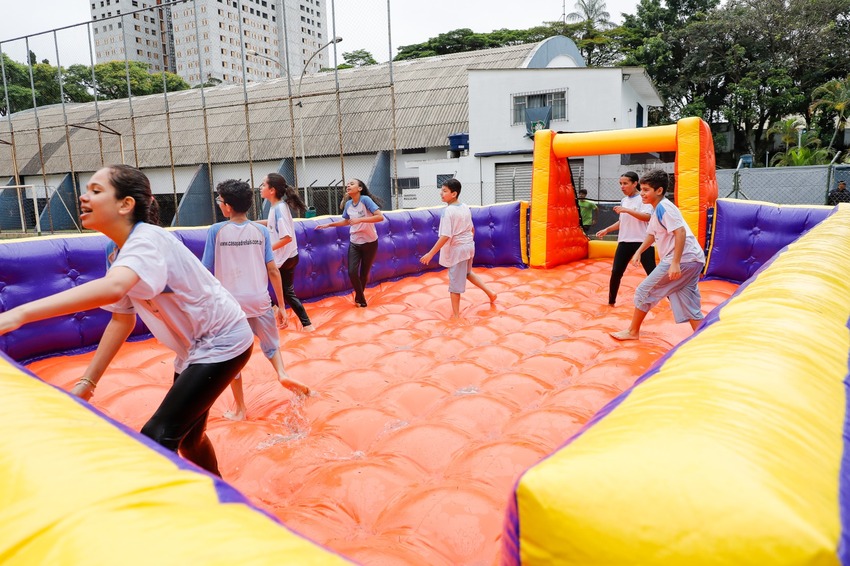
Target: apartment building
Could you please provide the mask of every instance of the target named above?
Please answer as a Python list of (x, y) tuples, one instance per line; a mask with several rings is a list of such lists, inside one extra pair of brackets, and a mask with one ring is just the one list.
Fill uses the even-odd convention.
[(213, 81), (234, 84), (261, 81), (284, 76), (287, 56), (289, 71), (293, 76), (300, 76), (306, 63), (311, 62), (305, 72), (315, 72), (329, 65), (327, 52), (320, 52), (310, 60), (311, 56), (330, 40), (324, 0), (187, 0), (183, 2), (165, 2), (161, 0), (96, 0), (91, 3), (93, 36), (97, 63), (126, 59), (148, 63), (152, 71), (168, 70), (179, 75), (191, 85)]

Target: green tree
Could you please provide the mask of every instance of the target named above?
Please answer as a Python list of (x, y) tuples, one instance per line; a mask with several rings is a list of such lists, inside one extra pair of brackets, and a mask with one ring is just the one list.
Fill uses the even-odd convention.
[(344, 52), (342, 55), (344, 62), (337, 68), (353, 68), (377, 64), (377, 62), (369, 51), (363, 49), (359, 49), (351, 52)]
[(834, 123), (833, 133), (828, 148), (833, 149), (839, 132), (844, 130), (850, 110), (850, 75), (843, 79), (834, 79), (816, 88), (812, 94), (813, 101), (810, 107), (813, 114), (820, 112), (827, 116), (830, 123)]
[(805, 121), (798, 117), (793, 117), (782, 120), (770, 126), (767, 132), (768, 135), (779, 135), (781, 140), (785, 147), (786, 153), (792, 145), (795, 145), (798, 140), (798, 136), (800, 136), (800, 132), (806, 125)]

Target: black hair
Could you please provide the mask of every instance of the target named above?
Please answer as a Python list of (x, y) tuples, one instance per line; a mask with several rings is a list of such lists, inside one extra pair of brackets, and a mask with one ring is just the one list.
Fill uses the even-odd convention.
[(108, 177), (115, 191), (118, 200), (131, 196), (135, 201), (132, 219), (133, 223), (143, 222), (158, 225), (159, 221), (159, 206), (152, 194), (149, 178), (137, 168), (121, 164), (107, 166), (109, 172)]
[(380, 209), (381, 205), (382, 207), (382, 203), (379, 199), (369, 192), (367, 185), (361, 180), (356, 178), (351, 179), (356, 182), (361, 188), (361, 195), (370, 197)]
[(266, 181), (269, 187), (273, 189), (278, 200), (283, 200), (292, 208), (296, 210), (299, 214), (303, 214), (306, 210), (307, 206), (296, 189), (288, 185), (286, 179), (281, 175), (277, 173), (269, 173), (266, 177)]
[(579, 195), (583, 195), (581, 194), (587, 195), (587, 193), (588, 193), (586, 189), (579, 189), (578, 192)]
[(667, 191), (669, 183), (669, 178), (667, 173), (660, 169), (655, 169), (647, 172), (640, 178), (640, 182), (643, 186), (644, 184), (654, 189), (663, 189), (663, 195)]
[(462, 188), (461, 182), (455, 178), (451, 178), (444, 181), (441, 185), (448, 188), (451, 192), (455, 192), (459, 198)]
[(627, 178), (634, 183), (638, 183), (639, 186), (639, 177), (637, 173), (633, 171), (628, 171), (620, 175), (621, 179), (623, 177)]
[(248, 183), (240, 180), (229, 179), (222, 182), (217, 185), (216, 190), (219, 196), (224, 202), (232, 207), (235, 212), (240, 213), (246, 213), (251, 207), (253, 203), (253, 191)]

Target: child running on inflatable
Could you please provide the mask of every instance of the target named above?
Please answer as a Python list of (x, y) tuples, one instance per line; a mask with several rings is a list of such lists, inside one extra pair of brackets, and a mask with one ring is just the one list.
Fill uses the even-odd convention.
[[(272, 253), (270, 233), (267, 228), (249, 220), (246, 215), (253, 201), (253, 194), (249, 185), (243, 181), (225, 180), (215, 188), (218, 194), (216, 201), (227, 221), (214, 224), (208, 231), (202, 262), (234, 297), (245, 313), (252, 331), (259, 338), (261, 349), (276, 371), (281, 385), (297, 394), (308, 395), (310, 391), (308, 386), (291, 378), (285, 370), (280, 351), (280, 339), (275, 318), (282, 328), (288, 324), (285, 308), (280, 308), (274, 313), (267, 287), (270, 281), (281, 305), (283, 296), (281, 277)], [(232, 420), (244, 420), (247, 411), (240, 372), (230, 384), (236, 403), (236, 409), (223, 415)]]
[(426, 266), (438, 251), (440, 252), (439, 264), (449, 269), (449, 289), (453, 314), (452, 319), (460, 319), (460, 295), (465, 292), (467, 279), (486, 293), (492, 304), (497, 297), (472, 270), (474, 251), (474, 228), (469, 207), (458, 201), (462, 186), (459, 180), (452, 178), (444, 182), (441, 188), (441, 200), (447, 204), (440, 221), (437, 241), (430, 251), (420, 258), (420, 262)]
[(254, 338), (241, 307), (181, 241), (158, 225), (158, 206), (152, 195), (149, 179), (140, 170), (124, 165), (113, 165), (101, 169), (92, 176), (80, 198), (81, 222), (85, 228), (99, 231), (112, 240), (107, 247), (107, 271), (104, 277), (14, 308), (0, 315), (0, 335), (14, 330), (24, 324), (101, 307), (113, 313), (92, 360), (71, 392), (88, 401), (101, 377), (135, 326), (137, 313), (156, 338), (175, 352), (173, 384), (150, 420), (143, 426), (141, 433), (168, 449), (180, 452), (184, 457), (213, 474), (220, 475), (214, 449), (205, 431), (210, 407), (250, 358)]
[(701, 310), (701, 299), (698, 283), (705, 261), (704, 252), (678, 209), (665, 195), (668, 185), (668, 174), (660, 169), (648, 171), (640, 180), (642, 202), (652, 205), (653, 211), (648, 224), (646, 238), (632, 258), (634, 266), (640, 265), (641, 254), (655, 242), (661, 261), (657, 266), (637, 288), (634, 297), (635, 308), (629, 329), (609, 334), (617, 340), (637, 340), (640, 336), (640, 328), (649, 310), (664, 298), (668, 296), (676, 323), (689, 322), (694, 331), (703, 317)]

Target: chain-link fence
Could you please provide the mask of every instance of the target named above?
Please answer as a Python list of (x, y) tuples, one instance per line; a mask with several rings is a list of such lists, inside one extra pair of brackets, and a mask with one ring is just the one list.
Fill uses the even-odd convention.
[[(0, 42), (0, 72), (3, 91), (0, 100), (0, 174), (7, 186), (30, 185), (37, 196), (10, 197), (14, 191), (0, 191), (0, 233), (79, 230), (78, 196), (92, 174), (103, 165), (121, 162), (142, 168), (151, 180), (164, 225), (201, 225), (220, 218), (213, 196), (217, 183), (235, 177), (258, 187), (266, 173), (279, 172), (302, 193), (310, 215), (339, 214), (346, 179), (364, 179), (386, 209), (440, 206), (439, 186), (443, 179), (456, 176), (464, 183), (463, 200), (474, 205), (530, 198), (532, 152), (511, 147), (482, 175), (479, 158), (447, 141), (468, 127), (468, 72), (470, 66), (519, 67), (528, 55), (521, 47), (475, 52), (475, 65), (461, 57), (394, 63), (390, 21), (416, 17), (412, 10), (390, 15), (390, 4), (380, 0), (343, 2), (248, 0), (95, 0), (90, 3), (92, 19), (82, 24)], [(822, 204), (837, 176), (830, 167), (718, 170), (720, 195), (797, 204)], [(617, 174), (627, 170), (641, 172), (659, 165), (672, 172), (669, 154), (570, 158), (576, 189), (587, 189), (588, 199), (599, 204), (597, 225), (604, 226), (616, 220), (610, 209), (621, 199)], [(353, 66), (374, 62), (350, 57), (364, 52), (385, 63), (363, 65), (352, 71), (338, 69), (345, 52)], [(452, 107), (435, 118), (431, 107)], [(257, 202), (252, 218), (262, 214), (262, 203)]]

